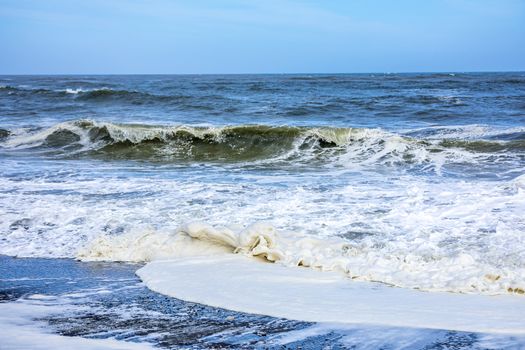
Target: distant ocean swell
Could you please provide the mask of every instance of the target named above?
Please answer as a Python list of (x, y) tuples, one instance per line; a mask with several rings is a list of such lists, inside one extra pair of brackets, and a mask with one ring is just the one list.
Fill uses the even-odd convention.
[[(239, 103), (238, 97), (234, 98), (223, 92), (239, 88), (244, 89), (246, 94), (258, 94), (262, 93), (277, 94), (287, 93), (283, 86), (267, 85), (255, 82), (249, 82), (237, 87), (223, 86), (219, 83), (212, 85), (205, 85), (199, 94), (186, 94), (183, 89), (150, 91), (114, 86), (102, 86), (85, 83), (78, 86), (73, 85), (69, 87), (57, 88), (26, 86), (0, 85), (0, 94), (28, 99), (41, 98), (58, 101), (71, 101), (97, 104), (115, 102), (134, 105), (152, 105), (159, 104), (171, 106), (177, 105), (185, 109), (205, 109), (214, 110), (218, 108), (209, 103), (227, 104), (230, 108), (235, 109), (235, 105)], [(403, 94), (398, 91), (385, 91), (379, 94), (366, 97), (346, 96), (333, 96), (329, 98), (317, 100), (313, 98), (300, 105), (290, 106), (283, 105), (278, 114), (291, 117), (313, 115), (325, 112), (348, 112), (350, 108), (358, 108), (368, 111), (378, 111), (385, 110), (395, 112), (396, 107), (402, 109), (406, 106), (425, 108), (429, 107), (448, 110), (452, 108), (470, 106), (483, 97), (479, 96), (475, 98), (468, 95), (455, 95), (448, 93), (431, 94), (423, 92), (419, 93)], [(495, 101), (508, 101), (515, 103), (516, 96), (496, 95), (489, 98)], [(511, 79), (493, 82), (495, 90), (498, 84), (525, 84), (525, 80), (516, 80)], [(435, 111), (422, 109), (415, 113), (420, 116), (429, 115), (434, 116)], [(322, 84), (323, 80), (317, 80), (314, 84)], [(291, 81), (300, 82), (304, 79), (295, 79)], [(448, 84), (454, 82), (441, 81), (441, 83)], [(338, 82), (343, 85), (350, 82)]]
[(34, 98), (39, 96), (49, 98), (70, 98), (78, 101), (95, 102), (104, 102), (117, 101), (128, 102), (134, 104), (142, 104), (160, 102), (165, 102), (180, 103), (189, 102), (195, 97), (178, 94), (176, 95), (163, 95), (150, 93), (136, 90), (116, 89), (107, 87), (91, 88), (76, 88), (54, 89), (21, 87), (17, 87), (8, 85), (0, 86), (0, 91), (2, 90), (11, 95), (30, 98)]

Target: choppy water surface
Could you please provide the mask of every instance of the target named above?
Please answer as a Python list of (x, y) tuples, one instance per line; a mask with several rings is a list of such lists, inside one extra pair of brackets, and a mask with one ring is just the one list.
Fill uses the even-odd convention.
[(198, 220), (213, 226), (241, 227), (264, 221), (280, 232), (290, 231), (322, 240), (336, 237), (346, 243), (342, 254), (354, 276), (411, 288), (493, 294), (524, 293), (525, 283), (525, 73), (455, 74), (148, 76), (1, 76), (0, 84), (0, 254), (36, 257), (77, 257), (79, 252), (101, 235), (113, 237), (144, 232), (167, 233), (188, 222)]

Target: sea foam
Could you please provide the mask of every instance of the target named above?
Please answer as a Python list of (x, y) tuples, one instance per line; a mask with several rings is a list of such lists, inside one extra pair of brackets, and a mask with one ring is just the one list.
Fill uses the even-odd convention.
[(136, 271), (151, 290), (188, 301), (239, 311), (314, 322), (327, 322), (339, 324), (381, 325), (393, 327), (427, 328), (492, 333), (525, 334), (525, 323), (523, 316), (525, 305), (519, 296), (493, 296), (444, 293), (424, 293), (413, 290), (394, 288), (367, 282), (351, 282), (336, 273), (286, 267), (279, 264), (269, 264), (238, 255), (155, 261)]
[(85, 249), (78, 253), (78, 258), (85, 260), (131, 261), (136, 262), (202, 256), (232, 254), (236, 253), (287, 266), (306, 267), (324, 271), (337, 271), (354, 280), (382, 282), (391, 285), (430, 291), (442, 291), (491, 294), (512, 293), (525, 294), (525, 269), (519, 268), (513, 270), (503, 269), (477, 262), (474, 257), (464, 252), (445, 257), (424, 257), (392, 251), (388, 256), (380, 251), (365, 249), (341, 239), (322, 239), (290, 232), (280, 232), (269, 224), (258, 223), (239, 230), (212, 227), (203, 223), (193, 222), (182, 226), (172, 233), (160, 233), (154, 232), (129, 234), (115, 237), (103, 236), (96, 239)]

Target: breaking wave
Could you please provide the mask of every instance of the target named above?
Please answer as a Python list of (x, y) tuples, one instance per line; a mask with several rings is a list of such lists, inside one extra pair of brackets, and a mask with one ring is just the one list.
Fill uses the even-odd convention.
[[(444, 164), (479, 164), (485, 160), (489, 163), (500, 162), (521, 162), (525, 154), (525, 141), (523, 130), (514, 130), (511, 136), (503, 131), (504, 140), (487, 139), (449, 138), (443, 130), (434, 130), (431, 135), (421, 131), (406, 135), (396, 134), (379, 129), (357, 128), (305, 127), (253, 125), (245, 125), (214, 127), (180, 125), (176, 126), (161, 126), (99, 122), (88, 120), (78, 120), (58, 124), (49, 128), (37, 130), (1, 130), (0, 146), (6, 150), (36, 150), (56, 156), (67, 157), (80, 157), (84, 156), (108, 159), (129, 159), (167, 161), (254, 162), (260, 163), (291, 162), (313, 165), (317, 162), (328, 162), (338, 165), (394, 165), (398, 164), (419, 165), (437, 170)], [(458, 130), (452, 129), (451, 136), (458, 136)]]

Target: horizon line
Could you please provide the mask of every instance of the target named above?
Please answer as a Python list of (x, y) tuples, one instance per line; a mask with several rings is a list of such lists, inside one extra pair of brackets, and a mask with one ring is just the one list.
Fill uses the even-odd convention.
[(394, 74), (465, 74), (488, 73), (525, 73), (525, 69), (523, 70), (494, 70), (460, 71), (409, 71), (387, 72), (317, 72), (288, 72), (256, 73), (0, 73), (0, 76), (80, 76), (84, 75), (97, 76), (142, 76), (165, 75), (183, 76), (200, 75), (348, 75), (371, 74), (391, 75)]

